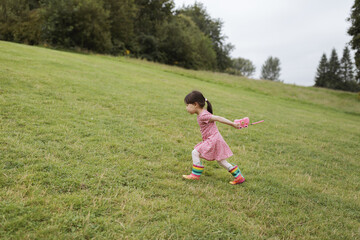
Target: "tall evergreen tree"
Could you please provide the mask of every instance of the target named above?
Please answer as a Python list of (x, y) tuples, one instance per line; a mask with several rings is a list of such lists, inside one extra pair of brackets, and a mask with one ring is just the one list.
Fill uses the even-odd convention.
[(329, 61), (329, 68), (327, 82), (326, 80), (325, 87), (328, 88), (337, 89), (341, 89), (341, 85), (340, 68), (340, 62), (337, 53), (335, 49), (333, 49)]
[(325, 84), (327, 80), (328, 71), (329, 71), (328, 61), (325, 53), (323, 54), (318, 67), (317, 69), (317, 73), (315, 79), (315, 86), (320, 87), (325, 87)]
[(341, 69), (340, 73), (341, 79), (343, 82), (350, 82), (354, 81), (353, 63), (352, 63), (351, 59), (350, 52), (349, 48), (346, 46), (343, 51), (343, 55), (341, 61)]
[(358, 83), (360, 84), (360, 36), (360, 0), (355, 0), (355, 2), (353, 6), (352, 7), (351, 15), (348, 19), (351, 23), (351, 27), (349, 28), (348, 33), (351, 37), (352, 35), (352, 39), (350, 42), (352, 49), (355, 50), (355, 63), (357, 70), (358, 68), (358, 73), (356, 77)]
[(352, 92), (360, 91), (360, 82), (359, 84), (354, 76), (353, 65), (353, 64), (351, 60), (350, 51), (348, 47), (345, 47), (341, 61), (341, 76), (342, 84), (341, 89), (347, 91), (354, 91)]
[(279, 80), (281, 68), (280, 67), (280, 61), (278, 58), (270, 56), (265, 62), (263, 66), (262, 67), (261, 75), (260, 78), (263, 79), (275, 81), (281, 81)]

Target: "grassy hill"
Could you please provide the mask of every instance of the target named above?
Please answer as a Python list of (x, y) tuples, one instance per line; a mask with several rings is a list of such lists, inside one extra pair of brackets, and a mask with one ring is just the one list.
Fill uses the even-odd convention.
[[(258, 81), (216, 73), (189, 70), (121, 57), (79, 54), (4, 42), (0, 42), (0, 239), (360, 239), (360, 103), (356, 94), (330, 90), (296, 86), (267, 81)], [(218, 128), (234, 153), (229, 162), (239, 165), (248, 182), (237, 186), (230, 185), (231, 175), (214, 162), (205, 162), (205, 171), (200, 182), (187, 182), (180, 177), (191, 172), (191, 151), (201, 138), (195, 115), (187, 114), (183, 100), (185, 95), (195, 89), (200, 90), (213, 105), (214, 113), (232, 120), (247, 116), (253, 121), (265, 119), (264, 123), (240, 131), (218, 123)]]

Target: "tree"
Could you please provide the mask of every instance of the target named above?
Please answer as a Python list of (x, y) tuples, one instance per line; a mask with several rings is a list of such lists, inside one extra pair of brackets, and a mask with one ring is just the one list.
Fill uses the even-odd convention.
[(280, 61), (278, 58), (270, 56), (265, 62), (263, 66), (262, 67), (261, 75), (260, 78), (263, 79), (275, 81), (281, 81), (279, 80), (281, 68), (280, 67)]
[(339, 61), (337, 53), (335, 49), (333, 49), (329, 61), (329, 65), (327, 79), (325, 86), (327, 88), (337, 89), (341, 89), (342, 81), (341, 82), (340, 69), (340, 61)]
[(171, 20), (173, 16), (173, 12), (174, 4), (173, 0), (134, 0), (137, 7), (137, 12), (135, 22), (135, 26), (134, 30), (136, 37), (136, 46), (134, 47), (135, 55), (139, 57), (154, 61), (163, 62), (166, 61), (163, 59), (164, 55), (159, 49), (159, 38), (161, 35), (159, 32), (165, 24)]
[(350, 52), (349, 48), (346, 46), (343, 51), (343, 56), (341, 60), (341, 62), (340, 75), (343, 82), (349, 82), (354, 81), (353, 63), (352, 63), (351, 59)]
[(48, 1), (44, 9), (44, 15), (45, 23), (43, 27), (43, 32), (44, 40), (50, 44), (69, 48), (76, 47), (105, 53), (110, 52), (112, 46), (109, 19), (109, 12), (104, 9), (102, 1), (92, 0), (48, 0)]
[(315, 79), (315, 86), (320, 87), (325, 87), (327, 79), (328, 72), (329, 70), (328, 61), (325, 53), (323, 54), (318, 67), (317, 69), (317, 73)]
[(175, 6), (173, 0), (135, 0), (138, 9), (137, 13), (135, 26), (137, 35), (143, 34), (148, 35), (156, 36), (157, 38), (159, 28), (173, 16), (173, 10)]
[(161, 31), (160, 44), (160, 49), (162, 53), (164, 53), (166, 59), (165, 62), (169, 64), (175, 64), (186, 68), (199, 69), (214, 69), (216, 62), (216, 55), (212, 47), (211, 40), (202, 32), (200, 30), (190, 17), (180, 14), (173, 18), (173, 20), (165, 24), (164, 25)]
[(202, 3), (195, 2), (195, 4), (191, 6), (184, 7), (176, 12), (179, 14), (183, 14), (190, 17), (204, 34), (210, 38), (212, 42), (214, 51), (216, 52), (216, 69), (220, 71), (225, 71), (226, 69), (231, 67), (232, 63), (230, 56), (230, 52), (233, 50), (234, 46), (228, 43), (225, 43), (226, 35), (225, 37), (222, 33), (223, 22), (219, 19), (212, 19), (206, 10)]
[(111, 38), (112, 44), (113, 46), (111, 52), (113, 55), (124, 54), (127, 49), (129, 49), (133, 52), (136, 44), (134, 40), (135, 38), (135, 22), (138, 9), (134, 1), (135, 0), (104, 0), (104, 8), (110, 12), (109, 18)]
[(252, 76), (255, 72), (256, 71), (256, 67), (254, 65), (250, 60), (242, 58), (234, 58), (236, 59), (232, 59), (232, 67), (226, 71), (229, 72), (227, 73), (248, 77)]
[(350, 51), (348, 47), (346, 45), (343, 52), (343, 56), (341, 60), (341, 68), (340, 75), (342, 82), (341, 89), (347, 91), (351, 91), (355, 92), (360, 90), (360, 85), (356, 80), (354, 76), (353, 65), (353, 64), (351, 60)]
[(350, 42), (350, 44), (353, 50), (355, 50), (355, 63), (357, 70), (358, 68), (358, 73), (356, 77), (358, 83), (360, 83), (360, 55), (360, 4), (360, 0), (355, 0), (355, 2), (353, 6), (352, 5), (352, 10), (349, 18), (347, 20), (351, 22), (351, 27), (349, 28), (348, 33), (351, 37), (352, 35), (352, 39)]
[(40, 40), (42, 20), (40, 14), (40, 9), (36, 8), (36, 1), (22, 0), (2, 0), (0, 3), (0, 39), (2, 40), (11, 41), (30, 44), (38, 44)]

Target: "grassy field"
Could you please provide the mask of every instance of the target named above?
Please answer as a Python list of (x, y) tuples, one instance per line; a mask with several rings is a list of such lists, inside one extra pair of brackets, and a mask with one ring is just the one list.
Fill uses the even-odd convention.
[[(259, 81), (216, 73), (189, 70), (121, 57), (79, 54), (4, 42), (0, 42), (0, 239), (333, 239), (360, 239), (360, 102), (356, 94), (309, 87), (302, 87), (267, 81)], [(247, 180), (243, 185), (233, 186), (228, 183), (233, 177), (215, 162), (205, 162), (205, 171), (199, 182), (187, 182), (180, 177), (191, 172), (191, 151), (201, 138), (195, 115), (187, 114), (183, 100), (185, 95), (195, 89), (200, 90), (213, 105), (214, 113), (232, 120), (247, 116), (253, 121), (265, 119), (264, 123), (242, 130), (237, 130), (226, 125), (217, 124), (220, 131), (234, 153), (229, 162), (239, 165)]]

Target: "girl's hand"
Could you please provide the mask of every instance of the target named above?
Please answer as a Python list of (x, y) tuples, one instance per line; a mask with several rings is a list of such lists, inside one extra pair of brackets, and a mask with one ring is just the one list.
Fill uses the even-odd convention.
[(233, 126), (234, 128), (239, 129), (240, 127), (240, 123), (234, 123)]

